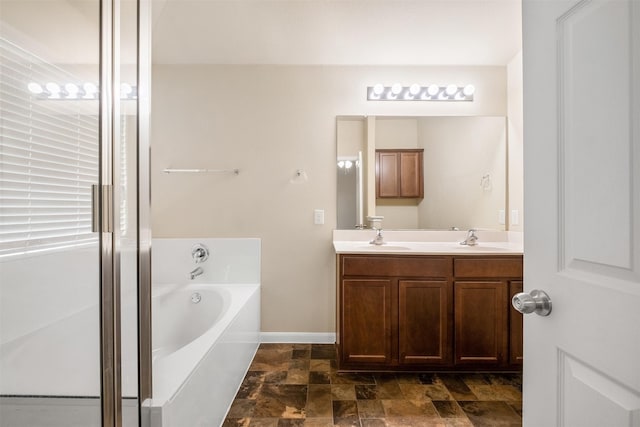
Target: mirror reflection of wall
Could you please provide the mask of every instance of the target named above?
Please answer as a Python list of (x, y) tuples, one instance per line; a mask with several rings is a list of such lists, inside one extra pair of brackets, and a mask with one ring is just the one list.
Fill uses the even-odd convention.
[[(351, 132), (349, 144), (354, 145), (353, 139), (360, 138), (360, 146), (371, 150), (370, 144), (376, 149), (424, 149), (424, 199), (378, 199), (371, 205), (364, 215), (384, 215), (383, 229), (450, 229), (454, 227), (461, 229), (475, 228), (501, 230), (505, 229), (504, 221), (499, 217), (506, 211), (507, 151), (506, 119), (502, 117), (375, 117), (375, 138), (367, 141), (366, 132)], [(341, 153), (346, 132), (340, 130), (344, 125), (338, 125), (338, 153)], [(365, 161), (365, 167), (374, 170), (376, 161), (370, 156)], [(351, 119), (350, 124), (353, 128), (366, 129), (363, 124)], [(343, 209), (340, 199), (338, 205), (339, 217)], [(338, 227), (343, 228), (339, 220)], [(373, 206), (376, 212), (371, 212)]]
[(342, 142), (338, 145), (337, 172), (337, 205), (343, 207), (338, 209), (337, 222), (337, 229), (348, 229), (361, 228), (363, 224), (363, 204), (366, 203), (364, 193), (361, 189), (364, 163), (361, 158), (366, 147), (364, 121), (363, 117), (343, 117), (337, 119), (337, 140)]
[(358, 216), (357, 208), (358, 204), (358, 186), (357, 177), (358, 173), (356, 164), (358, 160), (352, 157), (344, 158), (338, 158), (337, 179), (337, 203), (344, 208), (338, 211), (337, 226), (340, 229), (356, 228), (360, 222)]

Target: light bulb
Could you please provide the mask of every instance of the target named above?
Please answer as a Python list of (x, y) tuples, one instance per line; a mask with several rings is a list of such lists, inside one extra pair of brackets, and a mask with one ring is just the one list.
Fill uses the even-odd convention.
[(348, 160), (345, 163), (345, 167), (346, 169), (350, 169), (353, 165), (353, 162)]
[(45, 86), (46, 89), (49, 93), (49, 99), (55, 99), (60, 98), (60, 86), (56, 83), (52, 82), (48, 82)]
[(420, 91), (420, 86), (417, 84), (412, 84), (409, 89), (409, 93), (414, 96), (416, 96)]
[(454, 96), (458, 89), (459, 88), (455, 85), (451, 84), (446, 87), (445, 92), (448, 96)]
[(434, 96), (438, 94), (439, 90), (439, 88), (437, 85), (433, 84), (428, 87), (427, 92), (430, 96)]
[(132, 92), (132, 88), (130, 84), (126, 83), (122, 83), (120, 87), (121, 89), (121, 98), (127, 98)]
[(97, 93), (97, 89), (96, 85), (90, 82), (86, 82), (83, 84), (83, 88), (85, 93), (84, 98), (88, 99), (92, 99), (94, 98), (96, 93)]
[(392, 94), (397, 95), (402, 91), (402, 87), (401, 84), (397, 83), (396, 83), (392, 85), (391, 90)]
[(35, 94), (41, 94), (43, 91), (43, 89), (41, 85), (37, 83), (33, 82), (30, 82), (27, 87), (29, 91)]
[(71, 99), (76, 98), (78, 93), (79, 89), (77, 85), (72, 83), (68, 83), (64, 85), (65, 89), (66, 93), (67, 91), (67, 98)]
[(470, 85), (466, 85), (463, 90), (464, 95), (468, 97), (472, 96), (475, 92), (475, 88), (474, 86), (469, 84)]
[(378, 83), (379, 84), (374, 85), (373, 89), (373, 93), (377, 95), (381, 95), (382, 94), (384, 90), (384, 86), (383, 85)]
[(56, 83), (52, 82), (48, 82), (45, 86), (47, 90), (48, 91), (52, 94), (55, 94), (60, 92), (60, 86)]
[(341, 168), (343, 168), (345, 166), (345, 162), (343, 161), (339, 161), (338, 163), (338, 167)]

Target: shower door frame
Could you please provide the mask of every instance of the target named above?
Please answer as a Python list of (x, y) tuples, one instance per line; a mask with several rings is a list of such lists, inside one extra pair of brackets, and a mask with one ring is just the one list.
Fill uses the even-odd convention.
[(137, 217), (138, 296), (138, 387), (139, 413), (146, 399), (152, 399), (152, 337), (151, 300), (152, 296), (151, 281), (151, 192), (150, 159), (151, 66), (151, 12), (152, 0), (137, 0), (138, 10), (137, 40), (138, 44), (137, 55), (137, 74), (138, 88), (137, 111)]
[(113, 224), (114, 220), (113, 178), (114, 128), (114, 62), (115, 58), (114, 41), (116, 20), (114, 11), (118, 0), (100, 0), (100, 56), (99, 143), (99, 162), (98, 211), (93, 213), (99, 225), (100, 267), (100, 355), (101, 377), (101, 418), (103, 427), (122, 426), (122, 414), (120, 326), (120, 317), (118, 313), (120, 307), (119, 278), (119, 265), (115, 261), (120, 254), (114, 250)]
[[(94, 216), (99, 232), (100, 258), (100, 347), (101, 381), (101, 418), (103, 427), (122, 427), (121, 339), (120, 244), (114, 223), (119, 201), (117, 181), (119, 165), (114, 161), (119, 127), (120, 107), (120, 33), (120, 0), (100, 0), (100, 72), (99, 149), (100, 153), (99, 172), (100, 179), (97, 188)], [(149, 152), (150, 66), (150, 0), (136, 0), (137, 20), (136, 43), (137, 50), (136, 65), (138, 96), (136, 103), (137, 139), (136, 191), (137, 209), (137, 282), (138, 425), (143, 426), (142, 403), (151, 397), (151, 261)]]

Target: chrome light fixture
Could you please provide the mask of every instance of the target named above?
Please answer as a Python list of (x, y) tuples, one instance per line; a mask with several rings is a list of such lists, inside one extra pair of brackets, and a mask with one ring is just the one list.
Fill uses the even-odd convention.
[[(98, 99), (99, 91), (95, 83), (90, 82), (78, 83), (70, 82), (63, 84), (59, 84), (55, 82), (49, 82), (42, 84), (35, 82), (30, 82), (27, 86), (28, 91), (38, 99), (49, 100), (94, 100)], [(126, 83), (122, 83), (120, 89), (121, 100), (137, 99), (137, 87)]]
[(372, 101), (474, 101), (475, 86), (469, 84), (464, 86), (452, 84), (444, 85), (438, 85), (434, 84), (422, 86), (415, 84), (408, 86), (402, 86), (399, 82), (387, 87), (380, 83), (367, 87), (367, 100)]

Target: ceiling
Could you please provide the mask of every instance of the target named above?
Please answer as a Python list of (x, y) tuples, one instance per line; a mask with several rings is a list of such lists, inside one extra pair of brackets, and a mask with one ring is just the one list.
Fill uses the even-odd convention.
[(506, 65), (521, 48), (521, 5), (519, 0), (248, 0), (153, 0), (153, 59), (154, 63), (187, 64), (193, 63), (222, 64), (396, 65)]
[[(506, 65), (521, 47), (521, 0), (151, 0), (153, 25), (153, 61), (157, 63), (180, 64), (201, 63), (210, 64), (400, 65)], [(0, 34), (10, 35), (24, 46), (55, 63), (91, 64), (97, 62), (99, 0), (0, 0)], [(123, 40), (135, 40), (135, 21), (123, 21)], [(131, 8), (125, 17), (134, 16), (135, 0), (121, 0), (123, 10)], [(132, 62), (136, 54), (131, 45), (122, 50)]]

